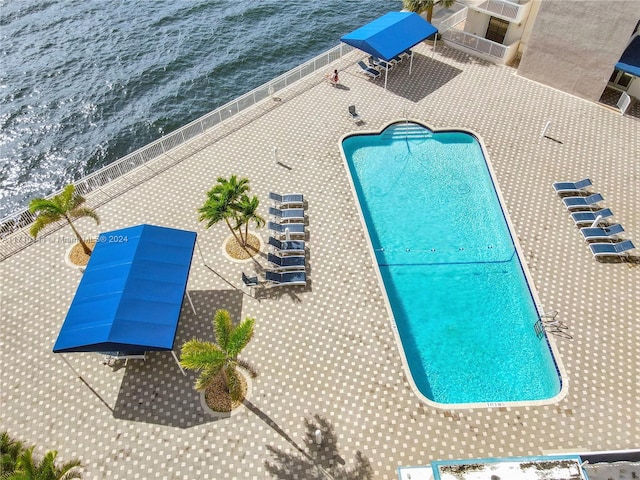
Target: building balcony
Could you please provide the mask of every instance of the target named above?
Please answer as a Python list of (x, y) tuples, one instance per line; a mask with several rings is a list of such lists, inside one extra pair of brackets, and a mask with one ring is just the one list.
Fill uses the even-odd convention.
[(516, 41), (509, 45), (501, 44), (472, 34), (464, 31), (452, 28), (446, 31), (441, 34), (443, 40), (448, 44), (459, 50), (467, 51), (472, 54), (498, 64), (506, 64), (512, 61), (515, 57), (517, 53), (517, 49), (520, 42)]
[(467, 0), (463, 2), (469, 8), (482, 13), (502, 19), (506, 21), (518, 24), (526, 20), (531, 8), (532, 0), (513, 1), (503, 0)]

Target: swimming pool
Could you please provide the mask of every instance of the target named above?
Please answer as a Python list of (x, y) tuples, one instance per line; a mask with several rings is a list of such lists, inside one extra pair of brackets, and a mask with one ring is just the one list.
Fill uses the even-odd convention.
[(359, 134), (343, 138), (342, 148), (369, 235), (410, 374), (417, 390), (430, 401), (447, 405), (547, 400), (559, 394), (561, 387), (560, 376), (547, 337), (535, 335), (534, 325), (539, 317), (532, 291), (527, 281), (482, 148), (475, 136), (459, 131), (434, 132), (421, 125), (403, 122), (391, 125), (379, 134)]

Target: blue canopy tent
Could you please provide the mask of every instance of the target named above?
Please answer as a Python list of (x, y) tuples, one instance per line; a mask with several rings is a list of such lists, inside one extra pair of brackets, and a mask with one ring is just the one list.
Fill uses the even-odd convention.
[[(417, 14), (410, 12), (391, 12), (342, 37), (341, 41), (367, 53), (388, 62), (400, 54), (412, 48), (429, 37), (437, 33), (438, 29)], [(387, 74), (385, 74), (385, 90), (387, 83)], [(411, 55), (411, 66), (413, 57)]]
[(173, 347), (185, 292), (193, 310), (193, 305), (186, 289), (196, 238), (195, 232), (148, 225), (140, 225), (103, 233), (99, 237), (53, 348), (54, 353), (79, 352), (122, 352), (171, 351), (177, 362)]
[(637, 77), (640, 77), (640, 36), (636, 36), (629, 45), (628, 45), (619, 61), (615, 66), (616, 69), (628, 73)]

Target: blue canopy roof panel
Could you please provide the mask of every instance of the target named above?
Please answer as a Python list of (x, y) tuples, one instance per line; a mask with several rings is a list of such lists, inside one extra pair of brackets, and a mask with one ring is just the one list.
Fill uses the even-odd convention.
[(72, 352), (118, 351), (124, 352), (162, 350), (172, 350), (191, 264), (196, 237), (195, 232), (148, 225), (140, 225), (101, 234), (74, 297), (53, 349), (55, 353)]
[(640, 78), (640, 36), (636, 36), (630, 44), (628, 45), (619, 61), (615, 66), (615, 68)]
[(341, 41), (358, 49), (387, 61), (423, 41), (437, 32), (437, 28), (432, 25), (416, 13), (408, 12), (391, 12), (342, 37)]

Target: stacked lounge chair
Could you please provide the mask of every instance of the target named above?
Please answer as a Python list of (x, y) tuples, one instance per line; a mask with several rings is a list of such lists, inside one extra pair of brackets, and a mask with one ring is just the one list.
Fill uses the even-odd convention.
[(599, 193), (588, 194), (586, 189), (592, 185), (590, 178), (585, 178), (576, 182), (557, 182), (553, 184), (554, 191), (560, 195), (569, 195), (562, 199), (564, 206), (570, 211), (570, 215), (576, 225), (580, 228), (580, 232), (586, 242), (597, 242), (588, 244), (594, 258), (607, 257), (626, 258), (630, 249), (631, 251), (635, 246), (631, 241), (618, 237), (625, 229), (618, 223), (611, 225), (598, 225), (601, 221), (614, 215), (610, 208), (601, 208), (598, 204), (604, 200), (603, 196)]

